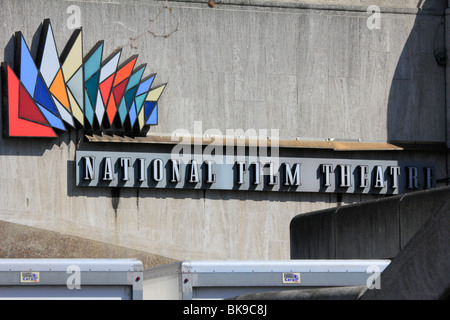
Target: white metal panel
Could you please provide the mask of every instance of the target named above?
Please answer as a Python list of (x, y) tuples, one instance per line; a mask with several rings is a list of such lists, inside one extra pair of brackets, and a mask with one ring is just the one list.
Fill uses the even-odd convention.
[(70, 289), (65, 286), (43, 286), (24, 285), (20, 286), (0, 286), (0, 300), (71, 300), (75, 299), (88, 300), (131, 300), (131, 286), (111, 286), (105, 285), (87, 286), (83, 286), (79, 289)]
[(0, 271), (59, 271), (66, 272), (68, 266), (75, 265), (79, 267), (81, 271), (122, 271), (126, 272), (131, 271), (143, 271), (143, 265), (140, 261), (132, 259), (0, 259)]
[(182, 269), (183, 272), (199, 273), (212, 272), (365, 272), (369, 266), (378, 266), (382, 271), (390, 262), (390, 260), (285, 260), (263, 261), (236, 261), (232, 260), (228, 261), (220, 261), (212, 260), (210, 261), (187, 261), (183, 262)]
[(177, 300), (181, 299), (180, 284), (180, 274), (172, 274), (158, 278), (155, 278), (144, 280), (143, 287), (143, 300)]

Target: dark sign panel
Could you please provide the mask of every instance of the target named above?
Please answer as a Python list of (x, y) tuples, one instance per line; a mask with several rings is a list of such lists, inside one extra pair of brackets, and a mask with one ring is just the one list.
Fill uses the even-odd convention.
[(317, 158), (227, 156), (205, 156), (198, 154), (180, 156), (169, 153), (138, 153), (118, 152), (78, 151), (76, 155), (76, 186), (93, 187), (119, 187), (152, 188), (231, 190), (311, 192), (399, 194), (420, 189), (433, 188), (435, 184), (434, 165), (430, 163), (414, 162), (405, 162), (390, 160), (321, 159)]

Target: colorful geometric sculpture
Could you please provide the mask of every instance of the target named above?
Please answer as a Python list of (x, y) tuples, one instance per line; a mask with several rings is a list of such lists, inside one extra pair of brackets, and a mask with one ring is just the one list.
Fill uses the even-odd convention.
[(11, 137), (57, 137), (60, 133), (79, 128), (94, 131), (110, 131), (134, 134), (143, 132), (144, 128), (158, 123), (158, 101), (166, 85), (151, 89), (156, 74), (142, 78), (146, 65), (140, 65), (136, 69), (137, 55), (131, 57), (119, 65), (121, 50), (115, 51), (102, 62), (104, 43), (100, 40), (83, 59), (83, 36), (81, 28), (74, 31), (71, 37), (59, 56), (50, 20), (45, 19), (42, 26), (36, 59), (33, 58), (21, 32), (15, 33), (15, 43), (14, 70), (6, 63), (2, 64), (4, 76), (3, 86), (4, 98), (3, 110), (4, 136)]

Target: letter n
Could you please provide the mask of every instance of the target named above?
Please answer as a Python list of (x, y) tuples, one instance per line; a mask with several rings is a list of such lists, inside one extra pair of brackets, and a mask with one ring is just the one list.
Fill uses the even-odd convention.
[(95, 157), (93, 157), (85, 156), (84, 158), (83, 156), (85, 166), (84, 167), (85, 170), (84, 171), (83, 180), (93, 180), (95, 177), (94, 171), (94, 167)]

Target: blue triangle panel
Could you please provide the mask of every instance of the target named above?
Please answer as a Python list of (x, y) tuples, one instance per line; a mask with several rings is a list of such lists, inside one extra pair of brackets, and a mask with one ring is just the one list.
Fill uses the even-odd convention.
[(20, 59), (20, 80), (32, 97), (35, 89), (38, 71), (34, 61), (28, 48), (22, 36), (21, 38)]
[(35, 100), (44, 107), (56, 115), (58, 115), (58, 112), (48, 91), (46, 85), (45, 85), (41, 76), (39, 76), (37, 82), (36, 89), (34, 97), (34, 101)]
[(158, 123), (158, 107), (159, 106), (155, 105), (146, 123), (148, 125), (157, 125)]
[(148, 92), (152, 84), (154, 79), (155, 79), (155, 76), (151, 76), (151, 77), (146, 80), (145, 80), (139, 84), (139, 88), (137, 92), (136, 91), (136, 96), (138, 96), (144, 93)]
[(151, 113), (156, 105), (156, 102), (148, 101), (146, 101), (145, 104), (145, 111), (144, 109), (145, 114), (144, 115), (146, 120), (151, 114)]
[(39, 108), (49, 123), (53, 128), (61, 130), (66, 131), (66, 129), (60, 118), (59, 118), (42, 106), (38, 104)]
[(135, 122), (137, 117), (136, 113), (136, 109), (134, 101), (133, 101), (132, 105), (129, 111), (129, 115), (131, 124), (131, 126), (133, 126)]

